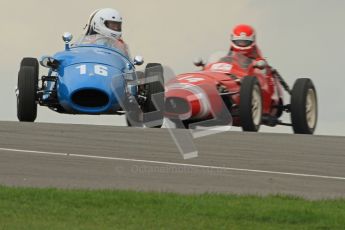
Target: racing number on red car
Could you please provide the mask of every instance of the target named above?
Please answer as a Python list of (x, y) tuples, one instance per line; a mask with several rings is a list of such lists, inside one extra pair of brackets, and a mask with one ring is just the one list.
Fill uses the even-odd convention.
[(225, 63), (215, 63), (217, 64), (213, 64), (211, 68), (212, 71), (219, 72), (230, 72), (233, 66), (231, 64)]
[[(104, 76), (108, 76), (108, 68), (106, 66), (98, 65), (94, 65), (94, 73), (98, 75)], [(76, 68), (80, 70), (80, 75), (86, 75), (87, 73), (87, 66), (84, 64), (76, 67)]]
[(180, 78), (177, 80), (184, 80), (189, 82), (190, 83), (195, 83), (200, 82), (205, 80), (202, 78), (198, 78), (189, 76), (185, 76), (185, 77)]

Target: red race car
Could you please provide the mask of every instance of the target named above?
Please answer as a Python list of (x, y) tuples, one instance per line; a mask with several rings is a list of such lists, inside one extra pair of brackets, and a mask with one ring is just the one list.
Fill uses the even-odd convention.
[[(202, 61), (193, 63), (196, 65), (203, 68), (202, 71), (178, 75), (175, 79), (171, 80), (166, 86), (166, 93), (165, 112), (166, 116), (174, 121), (179, 120), (179, 124), (183, 124), (183, 127), (193, 127), (189, 125), (211, 120), (217, 117), (223, 119), (223, 124), (231, 124), (234, 126), (240, 126), (245, 131), (257, 132), (262, 124), (273, 127), (279, 125), (292, 126), (295, 133), (302, 134), (313, 134), (317, 123), (318, 111), (316, 90), (311, 79), (305, 78), (297, 79), (292, 90), (279, 74), (264, 61), (254, 61), (243, 55), (236, 53), (230, 55), (225, 57), (216, 62), (205, 65)], [(284, 123), (280, 119), (284, 112), (291, 113), (291, 123)], [(284, 89), (291, 97), (289, 104), (284, 99)]]

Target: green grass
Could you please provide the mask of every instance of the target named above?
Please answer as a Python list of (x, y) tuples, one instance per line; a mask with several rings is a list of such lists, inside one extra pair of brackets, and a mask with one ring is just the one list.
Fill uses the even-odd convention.
[(72, 190), (18, 188), (0, 187), (0, 229), (130, 229), (314, 229), (345, 229), (345, 200), (307, 201), (299, 198), (279, 196), (262, 197), (250, 196), (220, 195), (183, 195), (159, 193), (150, 193), (123, 191), (96, 191)]

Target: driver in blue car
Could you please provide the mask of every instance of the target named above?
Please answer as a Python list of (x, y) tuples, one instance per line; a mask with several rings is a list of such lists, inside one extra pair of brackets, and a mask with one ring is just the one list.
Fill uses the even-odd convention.
[[(101, 43), (99, 42), (105, 43), (109, 43), (103, 45), (108, 45), (116, 48), (122, 51), (126, 56), (130, 57), (129, 50), (127, 44), (123, 41), (122, 36), (122, 21), (123, 19), (121, 15), (117, 10), (108, 8), (103, 8), (105, 9), (100, 9), (93, 12), (90, 16), (87, 26), (87, 28), (83, 42), (83, 43), (96, 44)], [(105, 37), (107, 39), (101, 39)]]

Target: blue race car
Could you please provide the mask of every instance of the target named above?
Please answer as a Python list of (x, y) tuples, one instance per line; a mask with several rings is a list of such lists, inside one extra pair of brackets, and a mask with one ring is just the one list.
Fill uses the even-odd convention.
[[(53, 56), (45, 56), (41, 58), (40, 64), (48, 69), (48, 75), (39, 77), (39, 61), (35, 58), (24, 58), (21, 62), (18, 78), (18, 84), (16, 92), (17, 98), (17, 116), (19, 121), (34, 122), (37, 116), (37, 105), (45, 106), (59, 113), (70, 114), (81, 114), (96, 115), (105, 114), (126, 115), (128, 126), (141, 126), (150, 122), (152, 127), (161, 127), (163, 120), (163, 113), (158, 106), (164, 103), (164, 78), (162, 65), (155, 63), (148, 64), (144, 72), (136, 71), (135, 66), (143, 64), (143, 60), (140, 56), (136, 56), (133, 61), (129, 57), (128, 49), (121, 41), (99, 35), (90, 35), (82, 37), (76, 44), (70, 45), (72, 38), (71, 33), (66, 33), (62, 36), (65, 43), (65, 50), (57, 53)], [(152, 116), (144, 116), (150, 114)]]

